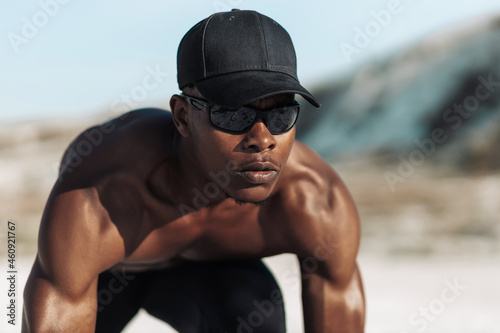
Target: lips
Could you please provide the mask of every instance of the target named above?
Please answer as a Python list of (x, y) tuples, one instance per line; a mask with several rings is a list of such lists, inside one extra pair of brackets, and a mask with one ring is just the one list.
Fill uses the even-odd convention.
[(278, 174), (278, 169), (273, 163), (269, 162), (253, 162), (243, 166), (236, 171), (239, 176), (243, 177), (247, 181), (254, 184), (264, 184), (269, 182), (275, 178)]

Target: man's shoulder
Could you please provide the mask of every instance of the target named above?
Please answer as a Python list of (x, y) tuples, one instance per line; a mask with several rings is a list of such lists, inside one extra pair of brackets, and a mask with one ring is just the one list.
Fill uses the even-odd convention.
[(283, 181), (281, 189), (285, 191), (290, 191), (302, 193), (306, 192), (310, 195), (325, 195), (341, 183), (341, 179), (333, 167), (324, 160), (312, 149), (303, 143), (296, 141), (293, 146), (288, 160), (283, 173)]
[[(65, 200), (64, 204), (67, 210), (77, 210), (83, 207), (87, 213), (95, 214), (92, 227), (110, 239), (114, 245), (118, 237), (129, 245), (135, 242), (140, 233), (139, 225), (144, 215), (148, 193), (147, 177), (154, 171), (157, 166), (168, 158), (168, 147), (172, 132), (170, 112), (156, 109), (135, 110), (85, 130), (71, 143), (63, 156), (59, 176), (53, 189), (53, 202)], [(116, 229), (121, 230), (118, 235)]]
[[(122, 147), (128, 149), (127, 145), (137, 146), (138, 145), (149, 144), (146, 148), (152, 149), (160, 146), (161, 143), (166, 143), (163, 139), (167, 139), (174, 129), (171, 113), (163, 109), (151, 108), (145, 108), (130, 111), (97, 125), (83, 131), (77, 139), (85, 139), (96, 148), (107, 144), (116, 149)], [(149, 149), (142, 149), (143, 152)]]
[(313, 150), (302, 143), (296, 141), (283, 175), (282, 183), (276, 196), (278, 198), (273, 208), (278, 208), (280, 217), (287, 226), (283, 231), (293, 247), (292, 252), (302, 256), (312, 255), (319, 238), (327, 236), (327, 240), (342, 237), (356, 239), (358, 232), (358, 216), (354, 202), (347, 188), (336, 171)]
[(62, 157), (59, 176), (59, 182), (69, 178), (74, 181), (86, 179), (91, 180), (113, 170), (118, 171), (127, 170), (137, 174), (146, 173), (158, 162), (168, 158), (170, 145), (175, 135), (176, 128), (173, 124), (170, 112), (164, 110), (151, 108), (131, 111), (100, 124), (88, 128), (79, 134), (69, 145)]
[(288, 161), (283, 173), (279, 188), (277, 193), (284, 211), (286, 211), (290, 219), (308, 221), (307, 223), (322, 224), (336, 210), (342, 209), (341, 204), (347, 201), (352, 203), (352, 199), (348, 190), (341, 178), (331, 165), (324, 160), (313, 150), (303, 143), (295, 142)]

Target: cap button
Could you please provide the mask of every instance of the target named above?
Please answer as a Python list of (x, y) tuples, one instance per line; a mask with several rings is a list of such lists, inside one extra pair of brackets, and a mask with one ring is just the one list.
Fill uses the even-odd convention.
[(230, 11), (240, 11), (240, 9), (234, 8)]

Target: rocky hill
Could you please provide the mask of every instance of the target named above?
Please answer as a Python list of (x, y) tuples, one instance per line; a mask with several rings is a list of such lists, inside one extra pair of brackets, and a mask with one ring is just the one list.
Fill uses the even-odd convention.
[(500, 169), (500, 149), (496, 146), (500, 139), (500, 17), (487, 17), (441, 32), (424, 39), (420, 43), (391, 56), (383, 61), (370, 63), (357, 70), (352, 76), (326, 83), (314, 92), (322, 102), (322, 109), (312, 111), (307, 104), (298, 125), (298, 138), (315, 148), (323, 157), (332, 160), (348, 155), (366, 154), (387, 155), (394, 160), (399, 153), (406, 157), (414, 150), (421, 150), (428, 159), (443, 164), (451, 165), (467, 171)]

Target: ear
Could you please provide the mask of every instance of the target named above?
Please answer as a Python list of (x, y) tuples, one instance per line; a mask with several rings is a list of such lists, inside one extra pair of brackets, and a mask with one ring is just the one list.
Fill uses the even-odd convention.
[(188, 137), (192, 134), (190, 132), (191, 128), (190, 123), (191, 119), (190, 108), (189, 104), (179, 95), (173, 95), (170, 100), (170, 107), (174, 123), (180, 134), (184, 137)]

